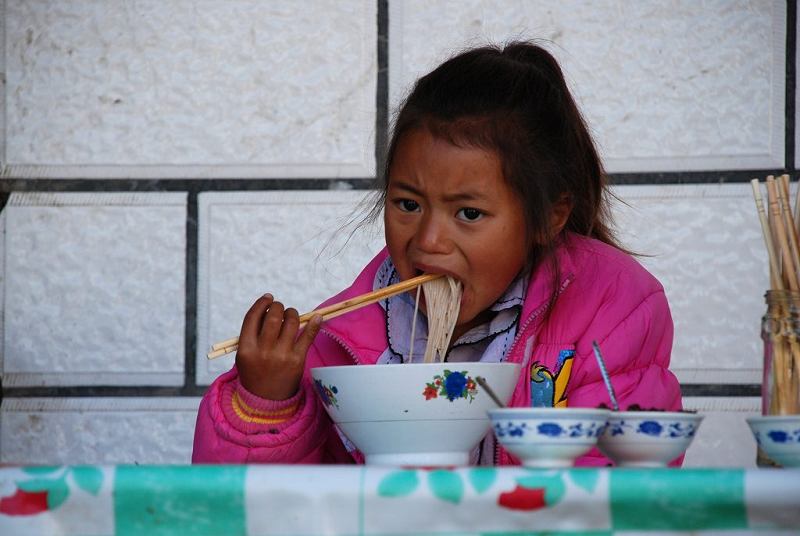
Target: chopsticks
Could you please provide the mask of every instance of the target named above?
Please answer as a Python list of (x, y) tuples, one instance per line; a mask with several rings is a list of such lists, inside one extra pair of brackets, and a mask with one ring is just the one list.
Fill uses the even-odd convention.
[[(800, 289), (800, 244), (797, 216), (800, 212), (800, 187), (798, 187), (797, 202), (793, 211), (790, 201), (789, 175), (783, 175), (777, 178), (770, 175), (766, 178), (767, 202), (765, 207), (759, 179), (752, 179), (751, 184), (769, 260), (770, 286), (773, 291), (790, 291), (790, 301), (776, 303), (778, 322), (788, 324), (792, 309), (800, 306), (797, 294)], [(769, 403), (771, 414), (792, 414), (798, 411), (796, 395), (800, 388), (800, 344), (792, 325), (782, 325), (770, 332), (772, 351), (772, 380), (774, 384)]]
[[(433, 280), (443, 276), (445, 274), (424, 274), (353, 298), (308, 312), (300, 316), (300, 327), (304, 325), (315, 315), (322, 315), (323, 320), (328, 320), (390, 297), (407, 291)], [(207, 355), (207, 359), (213, 359), (227, 354), (237, 350), (239, 340), (237, 336), (212, 345), (211, 350)]]

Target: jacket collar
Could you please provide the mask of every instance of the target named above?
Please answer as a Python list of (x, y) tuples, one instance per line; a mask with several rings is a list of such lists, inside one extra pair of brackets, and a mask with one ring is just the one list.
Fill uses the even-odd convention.
[[(534, 274), (530, 279), (522, 312), (522, 320), (526, 319), (544, 309), (548, 305), (554, 290), (553, 281), (553, 267), (551, 261), (545, 261), (536, 270)], [(563, 234), (557, 241), (555, 253), (559, 268), (557, 288), (559, 292), (575, 275), (575, 264), (570, 250), (584, 238), (569, 232)]]

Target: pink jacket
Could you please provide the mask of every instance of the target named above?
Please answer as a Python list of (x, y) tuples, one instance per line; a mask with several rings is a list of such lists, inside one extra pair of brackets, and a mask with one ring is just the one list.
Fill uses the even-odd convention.
[[(549, 264), (545, 262), (530, 280), (514, 344), (508, 351), (507, 362), (522, 362), (529, 352), (529, 363), (557, 377), (564, 368), (558, 362), (561, 352), (574, 353), (561, 405), (592, 407), (611, 404), (590, 344), (595, 339), (601, 347), (621, 408), (637, 403), (642, 407), (681, 410), (680, 386), (668, 368), (673, 336), (671, 316), (662, 285), (630, 256), (602, 242), (577, 235), (568, 235), (556, 252), (560, 264), (559, 295), (551, 311), (549, 307), (553, 279)], [(210, 387), (200, 404), (195, 433), (193, 463), (361, 463), (360, 453), (348, 454), (316, 394), (309, 373), (311, 367), (337, 365), (372, 365), (387, 347), (384, 311), (377, 303), (325, 323), (309, 352), (302, 386), (297, 395), (286, 401), (266, 401), (246, 392), (239, 384), (235, 368), (219, 377)], [(331, 303), (371, 291), (376, 271), (388, 254), (384, 250), (370, 262), (350, 287), (324, 303)], [(510, 404), (514, 406), (531, 405), (531, 365), (523, 368)], [(607, 465), (608, 461), (595, 449), (577, 461), (577, 465)], [(502, 464), (518, 463), (501, 448), (496, 459)]]

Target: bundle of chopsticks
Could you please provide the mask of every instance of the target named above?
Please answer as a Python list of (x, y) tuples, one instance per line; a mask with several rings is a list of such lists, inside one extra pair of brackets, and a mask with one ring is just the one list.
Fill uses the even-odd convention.
[(800, 184), (797, 188), (797, 196), (793, 208), (790, 201), (790, 182), (788, 174), (778, 177), (768, 176), (765, 181), (768, 208), (763, 200), (761, 183), (755, 178), (751, 182), (769, 260), (770, 288), (774, 291), (788, 291), (786, 300), (780, 299), (771, 306), (770, 339), (772, 350), (771, 380), (772, 385), (769, 413), (782, 415), (800, 413), (800, 342), (796, 328), (800, 321), (797, 316), (800, 312), (800, 228)]
[[(427, 282), (443, 276), (443, 274), (422, 274), (422, 275), (402, 281), (398, 283), (337, 303), (311, 311), (300, 316), (300, 327), (304, 326), (313, 316), (318, 315), (322, 316), (323, 321), (342, 315), (387, 298), (413, 289)], [(239, 340), (237, 336), (212, 345), (211, 351), (206, 355), (209, 360), (237, 351)]]

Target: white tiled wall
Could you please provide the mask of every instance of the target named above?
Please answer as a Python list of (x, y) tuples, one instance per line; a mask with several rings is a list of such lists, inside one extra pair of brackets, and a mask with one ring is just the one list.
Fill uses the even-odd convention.
[(2, 369), (4, 386), (139, 384), (182, 385), (184, 364), (186, 193), (147, 193), (127, 194), (105, 193), (13, 193), (3, 212), (5, 223), (4, 257), (5, 287)]
[(0, 463), (11, 464), (190, 464), (193, 435), (199, 398), (157, 398), (21, 398), (4, 400), (2, 426), (0, 430)]
[(198, 328), (197, 382), (208, 385), (221, 372), (231, 367), (232, 357), (210, 361), (205, 357), (212, 344), (238, 335), (244, 314), (256, 299), (268, 291), (279, 300), (303, 313), (309, 311), (350, 284), (363, 266), (383, 247), (382, 220), (358, 227), (371, 194), (364, 191), (275, 191), (259, 193), (206, 193), (199, 196)]
[[(293, 2), (155, 0), (91, 2), (5, 0), (0, 6), (5, 36), (1, 176), (27, 179), (106, 179), (353, 178), (374, 176), (377, 66), (377, 2), (372, 0)], [(520, 38), (542, 38), (561, 63), (612, 172), (704, 171), (779, 168), (784, 164), (785, 1), (728, 0), (701, 2), (458, 0), (431, 2), (389, 1), (389, 104), (393, 108), (415, 77), (463, 45)], [(185, 376), (187, 192), (107, 193), (14, 193), (2, 213), (1, 327), (0, 368), (4, 387), (125, 386), (182, 386)], [(677, 326), (673, 366), (681, 381), (696, 383), (759, 383), (760, 375), (759, 323), (767, 281), (766, 262), (749, 185), (617, 186), (620, 236), (665, 285)], [(358, 214), (363, 192), (348, 191), (343, 181), (327, 191), (201, 192), (198, 197), (196, 383), (203, 386), (231, 364), (230, 356), (211, 363), (204, 358), (211, 342), (237, 335), (243, 313), (256, 297), (268, 290), (304, 312), (344, 286), (381, 246), (381, 223), (360, 230), (344, 245), (347, 215)], [(0, 415), (0, 463), (184, 463), (189, 460), (197, 399), (193, 397), (23, 398), (5, 398)], [(755, 447), (742, 419), (759, 408), (756, 399), (691, 398), (685, 404), (708, 415), (686, 460), (687, 465), (752, 465)]]
[(769, 285), (767, 256), (750, 184), (709, 184), (705, 185), (621, 186), (613, 189), (621, 199), (614, 207), (620, 234), (626, 246), (642, 255), (639, 259), (664, 285), (674, 318), (675, 332), (672, 366), (682, 383), (760, 383), (762, 351), (760, 336), (760, 320), (766, 309), (764, 294)]
[(306, 2), (235, 0), (168, 0), (65, 2), (58, 0), (6, 0), (5, 5), (6, 138), (4, 163), (12, 173), (27, 176), (80, 177), (203, 177), (370, 176), (374, 174), (375, 89), (376, 79), (376, 3), (372, 0)]
[[(0, 432), (0, 463), (13, 464), (35, 463), (46, 464), (138, 464), (190, 463), (193, 433), (199, 399), (191, 398), (106, 398), (84, 399), (27, 398), (23, 399), (6, 399), (3, 404), (3, 417)], [(706, 398), (687, 397), (683, 400), (686, 408), (698, 411), (705, 417), (685, 457), (684, 465), (688, 467), (755, 467), (755, 442), (744, 419), (759, 413), (760, 399), (746, 398)]]
[(756, 443), (745, 420), (746, 417), (760, 415), (761, 398), (705, 397), (685, 397), (683, 401), (686, 409), (697, 411), (704, 416), (696, 435), (686, 452), (684, 463), (684, 467), (735, 467), (752, 468), (756, 467)]
[(408, 0), (390, 3), (390, 75), (391, 103), (399, 101), (415, 79), (464, 46), (536, 37), (557, 57), (594, 132), (610, 172), (766, 168), (782, 165), (784, 149), (785, 1), (714, 0), (702, 2), (663, 2), (599, 0), (595, 2), (536, 0)]

